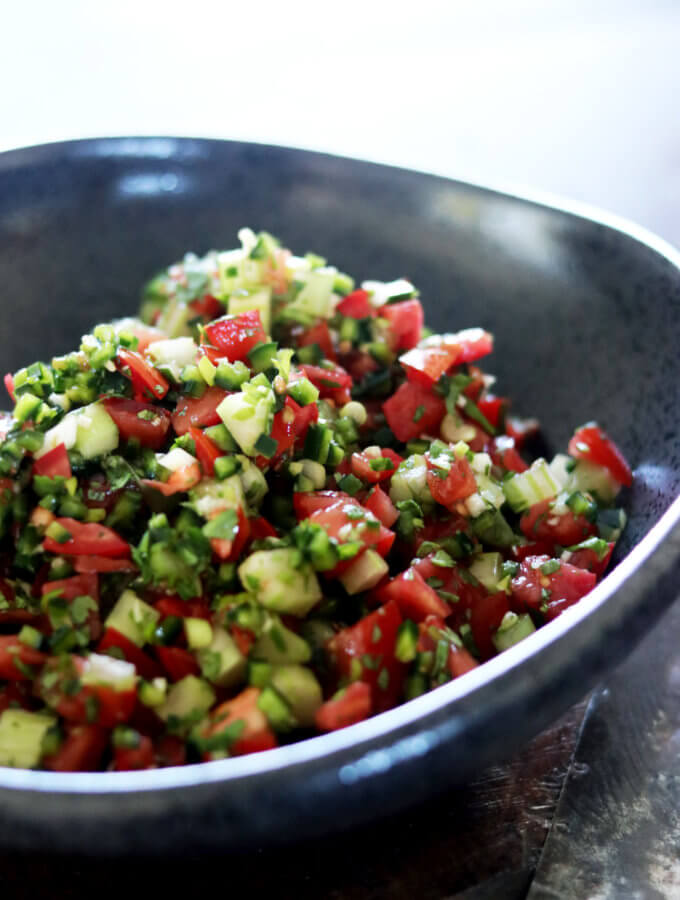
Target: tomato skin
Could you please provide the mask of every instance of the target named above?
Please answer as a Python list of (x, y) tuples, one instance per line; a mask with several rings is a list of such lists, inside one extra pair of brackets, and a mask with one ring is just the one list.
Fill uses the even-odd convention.
[(164, 767), (184, 765), (186, 761), (186, 747), (184, 741), (173, 735), (166, 734), (158, 737), (155, 743), (155, 762), (158, 767)]
[(535, 437), (540, 431), (539, 424), (536, 419), (522, 419), (515, 417), (507, 417), (505, 425), (505, 433), (514, 440), (516, 448), (519, 450), (524, 446), (526, 442)]
[(480, 653), (481, 659), (486, 660), (497, 654), (491, 637), (499, 627), (505, 614), (510, 611), (510, 603), (506, 592), (492, 593), (486, 593), (477, 599), (471, 608), (470, 624), (475, 644)]
[(176, 596), (162, 596), (153, 603), (154, 607), (161, 615), (161, 620), (169, 616), (175, 616), (179, 618), (190, 617), (210, 619), (211, 615), (210, 608), (207, 603), (202, 600), (196, 600), (184, 601)]
[(599, 579), (604, 575), (611, 558), (615, 546), (615, 542), (608, 542), (608, 552), (604, 554), (601, 559), (593, 549), (588, 548), (584, 548), (571, 552), (567, 561), (574, 566), (585, 569), (595, 574)]
[(398, 520), (399, 513), (387, 493), (385, 493), (379, 485), (375, 485), (362, 502), (362, 506), (367, 509), (388, 529)]
[(196, 454), (205, 475), (213, 478), (215, 469), (214, 464), (216, 459), (224, 454), (205, 434), (202, 430), (191, 425), (188, 432), (194, 441)]
[(293, 497), (293, 502), (294, 508), (298, 521), (308, 518), (315, 512), (320, 509), (325, 509), (336, 504), (340, 501), (351, 503), (355, 502), (353, 498), (345, 492), (328, 490), (308, 492), (296, 492)]
[[(371, 708), (378, 713), (394, 706), (400, 695), (407, 667), (393, 656), (397, 632), (403, 618), (394, 599), (390, 601), (351, 626), (343, 629), (330, 638), (326, 645), (332, 665), (340, 679), (355, 679), (357, 663), (361, 671), (360, 679), (370, 687), (372, 701)], [(371, 668), (364, 663), (367, 656), (372, 658)], [(387, 671), (387, 680), (379, 673)]]
[(61, 443), (33, 462), (33, 474), (44, 476), (51, 478), (59, 477), (70, 478), (72, 474), (69, 458), (64, 444)]
[(200, 676), (200, 668), (196, 659), (186, 648), (158, 645), (153, 649), (167, 675), (172, 682), (176, 682), (189, 675)]
[(215, 554), (222, 560), (236, 560), (240, 555), (250, 536), (250, 520), (247, 518), (243, 509), (239, 508), (238, 513), (238, 523), (235, 535), (232, 540), (211, 538), (211, 545)]
[(232, 362), (237, 361), (248, 363), (248, 354), (258, 343), (267, 341), (267, 337), (257, 310), (251, 310), (235, 316), (224, 316), (213, 321), (205, 327), (205, 332), (210, 343)]
[(529, 467), (522, 458), (515, 447), (514, 439), (504, 436), (494, 438), (493, 442), (489, 450), (492, 460), (495, 464), (508, 471), (519, 473), (527, 471)]
[(14, 391), (14, 384), (13, 375), (10, 373), (6, 373), (4, 377), (4, 384), (8, 394), (13, 403), (15, 403), (16, 399)]
[(155, 760), (153, 743), (149, 737), (145, 735), (140, 735), (140, 741), (139, 746), (134, 748), (114, 747), (114, 770), (119, 771), (129, 771), (149, 769), (155, 767)]
[(318, 390), (321, 398), (333, 400), (339, 406), (352, 399), (349, 393), (353, 384), (352, 378), (346, 370), (336, 363), (331, 369), (307, 364), (302, 364), (297, 367)]
[[(229, 748), (230, 755), (239, 755), (271, 749), (277, 746), (276, 736), (269, 725), (267, 718), (257, 705), (261, 690), (255, 687), (248, 687), (235, 697), (222, 704), (212, 711), (210, 724), (201, 734), (205, 738), (216, 736), (234, 722), (241, 720), (244, 724), (244, 729), (239, 737)], [(209, 760), (213, 757), (211, 751), (204, 754), (204, 760)]]
[(207, 294), (189, 303), (189, 307), (195, 316), (201, 316), (206, 323), (218, 317), (224, 308), (221, 302), (211, 294)]
[(372, 710), (371, 689), (369, 685), (360, 680), (348, 685), (341, 697), (329, 699), (317, 709), (315, 716), (315, 724), (319, 730), (327, 732), (334, 731), (357, 723), (364, 720), (370, 716)]
[(54, 520), (67, 530), (72, 536), (62, 544), (48, 536), (44, 538), (43, 545), (46, 551), (60, 555), (76, 556), (85, 555), (92, 555), (119, 558), (128, 558), (131, 553), (129, 544), (120, 537), (115, 531), (98, 523), (83, 523), (69, 517), (59, 517)]
[(264, 516), (259, 516), (254, 518), (250, 519), (250, 536), (251, 540), (256, 540), (271, 537), (278, 537), (278, 531)]
[(494, 395), (487, 395), (485, 398), (477, 400), (477, 406), (479, 410), (493, 427), (498, 430), (501, 426), (505, 417), (505, 413), (508, 406), (508, 402), (506, 398), (498, 397)]
[[(406, 381), (397, 390), (383, 405), (383, 410), (389, 426), (399, 441), (405, 442), (417, 437), (422, 433), (428, 433), (434, 429), (438, 432), (439, 425), (446, 412), (445, 404), (443, 398), (422, 386)], [(420, 414), (417, 422), (412, 421), (418, 410)]]
[(622, 452), (605, 431), (595, 423), (590, 423), (576, 430), (568, 445), (568, 453), (575, 458), (585, 460), (603, 466), (620, 485), (628, 487), (632, 485), (632, 472)]
[(118, 370), (132, 381), (133, 388), (137, 400), (149, 396), (156, 402), (166, 395), (169, 389), (169, 383), (159, 371), (138, 352), (122, 348), (117, 351), (116, 364)]
[(80, 596), (89, 596), (98, 603), (99, 598), (99, 585), (98, 578), (96, 573), (85, 573), (74, 576), (71, 576), (67, 578), (43, 583), (41, 587), (41, 594), (43, 595), (51, 593), (58, 590), (62, 598), (68, 601)]
[(379, 310), (380, 317), (387, 319), (390, 324), (390, 331), (394, 350), (410, 350), (417, 345), (420, 339), (424, 323), (424, 315), (422, 305), (416, 298), (382, 306)]
[(451, 645), (449, 652), (448, 663), (449, 672), (454, 679), (470, 671), (479, 666), (479, 662), (472, 656), (466, 648), (458, 647)]
[(66, 728), (66, 735), (60, 747), (55, 753), (43, 758), (42, 765), (51, 771), (62, 772), (93, 771), (98, 768), (100, 760), (109, 739), (109, 731), (101, 726), (84, 724), (68, 724)]
[(332, 361), (336, 361), (336, 355), (330, 331), (326, 320), (320, 320), (318, 323), (295, 337), (298, 347), (302, 347), (317, 344), (320, 349), (324, 358)]
[(451, 613), (450, 607), (424, 579), (418, 570), (409, 568), (381, 587), (378, 592), (379, 599), (384, 603), (394, 600), (398, 606), (402, 615), (419, 623), (431, 615), (438, 616), (445, 620)]
[(381, 448), (381, 458), (389, 460), (392, 464), (392, 468), (383, 470), (375, 471), (370, 464), (374, 457), (368, 456), (365, 451), (352, 453), (351, 464), (353, 475), (370, 484), (374, 484), (389, 479), (394, 473), (402, 461), (401, 457), (389, 448)]
[[(513, 599), (522, 609), (541, 613), (547, 621), (551, 621), (592, 590), (597, 582), (597, 577), (594, 573), (566, 562), (559, 561), (559, 568), (554, 572), (545, 575), (541, 570), (541, 566), (551, 561), (548, 555), (526, 557), (521, 563), (519, 573), (512, 579), (511, 586)], [(546, 597), (544, 590), (548, 592)]]
[[(15, 635), (0, 635), (0, 678), (7, 680), (32, 680), (32, 675), (21, 670), (25, 666), (42, 666), (48, 659), (47, 655), (23, 643)], [(15, 667), (15, 660), (19, 661), (21, 668)]]
[(317, 404), (309, 404), (305, 406), (301, 406), (288, 396), (284, 404), (293, 411), (295, 417), (293, 421), (293, 430), (296, 448), (303, 447), (309, 426), (318, 421), (319, 413)]
[(554, 545), (569, 546), (577, 544), (596, 533), (596, 526), (581, 515), (575, 515), (570, 509), (559, 515), (551, 514), (552, 500), (543, 500), (531, 507), (520, 519), (520, 528), (523, 534), (529, 539)]
[[(325, 529), (329, 536), (336, 539), (340, 544), (355, 540), (360, 541), (365, 548), (372, 547), (381, 555), (385, 556), (391, 548), (395, 538), (395, 533), (387, 529), (378, 522), (379, 528), (372, 528), (367, 525), (367, 521), (375, 520), (370, 513), (362, 519), (353, 518), (353, 514), (357, 511), (367, 512), (354, 499), (349, 502), (341, 500), (334, 504), (317, 510), (308, 517), (310, 521), (319, 525)], [(354, 533), (352, 537), (341, 537), (341, 530), (348, 524)]]
[(112, 627), (107, 627), (97, 647), (97, 653), (104, 654), (111, 648), (115, 647), (122, 652), (125, 660), (133, 664), (138, 674), (146, 680), (150, 680), (163, 674), (160, 666), (135, 644), (122, 634)]
[(341, 315), (357, 319), (372, 317), (376, 315), (376, 311), (370, 303), (370, 295), (368, 291), (361, 289), (357, 289), (344, 297), (337, 305), (336, 309)]
[(115, 559), (99, 556), (77, 556), (73, 558), (73, 567), (77, 573), (84, 574), (115, 572), (133, 572), (137, 571), (137, 566), (131, 559)]
[(129, 398), (109, 397), (102, 400), (103, 405), (117, 427), (123, 440), (137, 439), (142, 446), (155, 450), (160, 450), (165, 442), (170, 425), (170, 414), (161, 407)]
[(455, 348), (438, 347), (426, 348), (415, 347), (399, 357), (399, 361), (403, 368), (409, 381), (420, 384), (426, 388), (431, 388), (446, 371), (456, 362), (457, 352)]
[(177, 406), (171, 417), (173, 427), (177, 435), (183, 435), (187, 433), (191, 426), (200, 427), (207, 427), (221, 423), (221, 419), (216, 410), (220, 403), (229, 393), (216, 386), (207, 388), (203, 395), (199, 398), (195, 398), (188, 395), (182, 395), (177, 402)]
[(452, 334), (433, 335), (424, 342), (427, 348), (434, 347), (452, 349), (456, 352), (455, 364), (471, 363), (493, 352), (493, 335), (480, 328), (475, 327), (462, 330)]
[(437, 468), (433, 465), (428, 452), (426, 456), (427, 464), (427, 483), (434, 500), (454, 512), (457, 503), (475, 493), (477, 489), (476, 481), (469, 462), (465, 457), (452, 461), (450, 468), (445, 478), (440, 478)]
[[(64, 687), (71, 679), (72, 675), (79, 676), (87, 666), (85, 658), (69, 654), (70, 664), (66, 669), (63, 665), (64, 657), (52, 657), (48, 662), (44, 671), (50, 674), (56, 672), (60, 677), (57, 684), (47, 684), (46, 678), (39, 686), (41, 695), (48, 705), (55, 709), (64, 719), (77, 724), (95, 724), (105, 728), (112, 728), (129, 720), (134, 712), (137, 699), (136, 685), (121, 691), (109, 684), (81, 684), (76, 693), (65, 692)], [(92, 721), (94, 708), (95, 721)]]

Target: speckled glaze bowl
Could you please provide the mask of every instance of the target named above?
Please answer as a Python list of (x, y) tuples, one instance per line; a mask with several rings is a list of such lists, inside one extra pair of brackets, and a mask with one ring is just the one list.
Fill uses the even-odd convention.
[(134, 773), (61, 774), (0, 769), (0, 844), (6, 848), (39, 848), (109, 854), (137, 851), (164, 853), (208, 847), (227, 849), (284, 842), (346, 828), (413, 803), (511, 753), (579, 698), (627, 653), (676, 595), (680, 568), (680, 432), (676, 421), (680, 376), (680, 255), (651, 235), (607, 218), (419, 173), (294, 150), (220, 141), (162, 138), (90, 140), (31, 148), (0, 154), (0, 347), (3, 371), (65, 351), (95, 322), (135, 311), (140, 285), (157, 270), (190, 250), (233, 246), (240, 225), (268, 229), (294, 248), (313, 249), (360, 278), (408, 276), (420, 287), (429, 322), (438, 329), (481, 325), (495, 332), (497, 349), (489, 365), (520, 414), (539, 415), (551, 446), (563, 448), (573, 426), (596, 417), (615, 438), (635, 467), (635, 486), (626, 499), (630, 517), (615, 570), (586, 598), (565, 615), (479, 669), (412, 702), (343, 731), (261, 754), (196, 766)]

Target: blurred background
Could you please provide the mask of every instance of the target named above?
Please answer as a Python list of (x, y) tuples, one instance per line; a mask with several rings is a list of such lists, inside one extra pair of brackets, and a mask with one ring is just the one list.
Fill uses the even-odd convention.
[(294, 0), (288, 3), (170, 2), (119, 0), (114, 4), (67, 0), (8, 5), (3, 11), (3, 48), (0, 65), (0, 149), (46, 141), (95, 135), (160, 134), (225, 137), (298, 146), (389, 162), (475, 180), (537, 188), (593, 203), (634, 219), (680, 245), (680, 117), (676, 108), (680, 76), (680, 1), (676, 0), (424, 0), (415, 3), (349, 0), (341, 4)]

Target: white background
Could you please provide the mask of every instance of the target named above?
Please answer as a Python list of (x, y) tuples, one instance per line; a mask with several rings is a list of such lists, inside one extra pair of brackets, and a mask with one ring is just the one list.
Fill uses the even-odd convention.
[(72, 137), (126, 134), (183, 134), (228, 137), (314, 148), (482, 180), (535, 187), (594, 203), (633, 218), (680, 245), (680, 0), (494, 0), (386, 2), (318, 2), (182, 3), (120, 0), (114, 4), (68, 0), (25, 3), (4, 5), (0, 25), (0, 149)]

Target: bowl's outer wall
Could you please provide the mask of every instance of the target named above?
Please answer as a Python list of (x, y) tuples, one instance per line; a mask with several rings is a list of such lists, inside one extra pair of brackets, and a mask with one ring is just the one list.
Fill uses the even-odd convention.
[[(674, 413), (680, 374), (680, 280), (675, 266), (645, 245), (603, 225), (491, 191), (425, 175), (292, 150), (224, 142), (166, 138), (97, 140), (36, 148), (0, 155), (0, 353), (5, 371), (70, 350), (92, 324), (136, 311), (141, 283), (185, 252), (231, 247), (242, 224), (273, 232), (298, 253), (311, 248), (359, 279), (409, 277), (420, 288), (429, 324), (440, 331), (480, 325), (495, 332), (497, 350), (487, 365), (498, 377), (497, 392), (512, 396), (516, 414), (538, 416), (553, 448), (564, 448), (573, 426), (594, 418), (604, 424), (636, 466), (636, 484), (627, 501), (631, 521), (622, 546), (626, 551), (646, 533), (678, 492), (680, 435)], [(4, 790), (0, 842), (19, 846), (47, 839), (55, 846), (106, 850), (161, 847), (151, 825), (166, 817), (165, 846), (265, 840), (288, 818), (309, 834), (328, 828), (328, 807), (314, 810), (314, 795), (335, 804), (334, 824), (348, 823), (423, 797), (438, 779), (451, 780), (512, 749), (583, 693), (607, 665), (583, 622), (581, 642), (556, 649), (548, 661), (488, 694), (485, 709), (465, 698), (427, 723), (439, 729), (426, 767), (414, 759), (404, 764), (398, 792), (385, 778), (364, 779), (360, 789), (339, 784), (334, 761), (317, 761), (282, 786), (280, 771), (240, 781), (223, 791), (214, 785), (116, 800), (118, 829), (105, 828), (112, 815), (111, 797), (79, 797), (64, 803), (36, 793), (33, 817), (19, 793)], [(677, 546), (672, 541), (655, 573), (632, 588), (620, 613), (640, 631), (667, 600)], [(499, 715), (513, 715), (512, 735), (495, 734), (487, 713), (493, 705)], [(582, 652), (587, 674), (565, 685), (570, 652)], [(613, 660), (626, 650), (620, 634), (609, 648)], [(645, 585), (659, 588), (643, 611)], [(456, 764), (446, 757), (447, 745), (455, 748)], [(56, 827), (71, 817), (70, 834)], [(616, 615), (606, 626), (616, 632)]]

